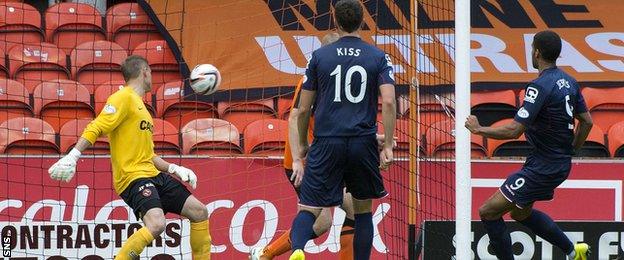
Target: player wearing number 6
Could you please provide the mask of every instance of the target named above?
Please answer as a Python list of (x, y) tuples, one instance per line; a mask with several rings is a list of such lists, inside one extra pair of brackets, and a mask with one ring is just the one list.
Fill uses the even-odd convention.
[(109, 97), (103, 111), (84, 130), (82, 136), (70, 153), (51, 166), (48, 171), (51, 178), (69, 182), (76, 171), (76, 164), (82, 151), (92, 145), (100, 135), (108, 135), (110, 147), (114, 189), (133, 210), (137, 218), (143, 220), (145, 226), (130, 236), (115, 257), (115, 260), (138, 259), (143, 249), (165, 230), (165, 213), (170, 212), (187, 217), (190, 221), (190, 241), (193, 259), (209, 260), (211, 246), (208, 224), (208, 214), (205, 205), (195, 198), (185, 186), (169, 174), (174, 174), (184, 182), (188, 182), (192, 188), (196, 187), (197, 178), (192, 170), (167, 162), (155, 154), (152, 137), (153, 121), (142, 100), (142, 96), (151, 90), (151, 71), (146, 60), (139, 56), (130, 56), (122, 63), (121, 70), (127, 84)]
[[(534, 36), (532, 50), (533, 66), (539, 70), (539, 77), (527, 85), (523, 104), (512, 122), (500, 127), (482, 127), (475, 116), (468, 117), (465, 125), (472, 133), (495, 139), (517, 139), (523, 132), (533, 149), (521, 170), (509, 176), (500, 188), (479, 208), (479, 214), (490, 238), (490, 243), (499, 259), (508, 260), (514, 259), (510, 235), (502, 218), (508, 211), (512, 218), (529, 228), (537, 235), (558, 247), (572, 260), (587, 259), (589, 249), (586, 243), (573, 244), (547, 214), (532, 208), (535, 201), (552, 199), (556, 187), (566, 180), (570, 172), (572, 155), (581, 148), (592, 127), (592, 120), (576, 80), (555, 66), (561, 50), (561, 38), (553, 31), (542, 31)], [(580, 122), (575, 129), (575, 118)]]
[[(314, 52), (308, 65), (298, 100), (294, 106), (300, 111), (296, 121), (288, 127), (293, 160), (293, 175), (295, 179), (295, 185), (301, 183), (299, 190), (299, 211), (293, 222), (291, 231), (292, 254), (290, 260), (306, 259), (303, 252), (306, 242), (315, 235), (313, 225), (323, 208), (335, 207), (342, 204), (344, 185), (352, 195), (355, 223), (355, 232), (353, 240), (354, 259), (361, 260), (369, 259), (372, 245), (374, 231), (371, 212), (372, 200), (387, 196), (379, 169), (386, 169), (393, 160), (393, 136), (396, 117), (394, 81), (392, 67), (388, 57), (379, 49), (363, 41), (358, 35), (363, 19), (363, 9), (358, 0), (342, 0), (335, 4), (334, 17), (341, 37), (338, 41), (320, 48)], [(376, 118), (379, 93), (381, 94), (385, 139), (380, 155), (376, 135), (377, 129)], [(314, 103), (314, 140), (308, 152), (307, 141), (308, 125)]]

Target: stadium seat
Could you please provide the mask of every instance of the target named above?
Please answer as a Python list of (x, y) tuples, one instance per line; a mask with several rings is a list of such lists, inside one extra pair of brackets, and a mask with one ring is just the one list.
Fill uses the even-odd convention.
[(205, 155), (230, 155), (241, 154), (242, 150), (240, 146), (240, 135), (238, 129), (232, 124), (224, 120), (209, 118), (197, 119), (190, 122), (181, 129), (183, 144), (183, 148), (184, 154)]
[(154, 129), (153, 136), (154, 146), (154, 150), (156, 154), (161, 155), (176, 155), (181, 154), (181, 149), (179, 143), (179, 130), (175, 126), (168, 122), (164, 120), (157, 118), (153, 118)]
[(0, 79), (5, 78), (9, 78), (9, 73), (8, 69), (5, 64), (6, 64), (6, 54), (2, 48), (0, 48)]
[(280, 97), (277, 101), (277, 110), (278, 108), (277, 114), (279, 119), (281, 119), (288, 120), (293, 100), (293, 98), (289, 98)]
[(0, 153), (13, 154), (27, 154), (31, 155), (54, 154), (59, 154), (59, 148), (55, 143), (55, 133), (52, 127), (47, 123), (41, 119), (28, 117), (20, 117), (16, 118), (10, 119), (0, 124), (0, 148)]
[(244, 131), (243, 138), (244, 138), (245, 154), (265, 155), (272, 156), (282, 156), (284, 153), (286, 137), (288, 139), (288, 123), (286, 120), (274, 119), (260, 119), (262, 120), (255, 121), (249, 124)]
[(126, 51), (118, 44), (106, 41), (96, 41), (83, 43), (79, 45), (72, 51), (70, 55), (72, 67), (72, 77), (77, 81), (84, 85), (88, 89), (90, 93), (94, 92), (95, 87), (109, 81), (123, 80), (123, 76), (121, 72), (121, 65), (127, 57)]
[(67, 2), (53, 5), (46, 10), (45, 15), (46, 37), (48, 41), (56, 44), (67, 53), (80, 44), (85, 42), (105, 40), (106, 36), (102, 24), (102, 15), (92, 5), (80, 3), (71, 3)]
[(582, 92), (589, 110), (591, 114), (594, 124), (599, 126), (603, 130), (609, 132), (611, 125), (624, 120), (624, 87), (620, 87), (618, 88), (584, 88)]
[(106, 15), (106, 20), (108, 36), (108, 39), (117, 43), (127, 50), (132, 50), (141, 43), (153, 40), (161, 40), (163, 39), (158, 30), (144, 11), (137, 3), (120, 3), (108, 8)]
[[(61, 153), (68, 153), (75, 145), (82, 134), (87, 125), (94, 119), (90, 118), (84, 118), (82, 119), (77, 119), (71, 120), (64, 124), (61, 128), (59, 133), (60, 137), (60, 143)], [(83, 151), (83, 154), (93, 154), (102, 155), (109, 154), (109, 144), (107, 136), (100, 136), (96, 141), (96, 142), (85, 151)]]
[(594, 125), (591, 130), (585, 142), (579, 151), (574, 155), (577, 157), (609, 157), (610, 155), (609, 149), (607, 148), (605, 140), (605, 133), (598, 125)]
[(40, 43), (36, 44), (16, 45), (8, 51), (10, 74), (15, 80), (23, 84), (31, 94), (35, 87), (44, 81), (62, 79), (69, 79), (69, 73), (67, 66), (66, 53), (58, 48), (54, 45), (49, 43)]
[(79, 83), (71, 80), (54, 80), (44, 82), (38, 85), (35, 89), (33, 94), (34, 100), (34, 111), (36, 115), (50, 124), (56, 132), (59, 132), (62, 125), (71, 120), (83, 118), (94, 118), (94, 111), (90, 103), (90, 95), (87, 89)]
[(157, 40), (155, 41), (148, 41), (140, 44), (133, 50), (132, 54), (142, 56), (146, 58), (152, 71), (152, 84), (156, 86), (169, 82), (183, 80), (179, 71), (179, 66), (173, 54), (166, 41), (162, 40)]
[[(420, 111), (420, 127), (420, 133), (424, 134), (431, 125), (437, 122), (442, 121), (450, 120), (452, 115), (454, 114), (454, 103), (451, 98), (440, 95), (423, 94), (420, 98), (418, 108)], [(402, 118), (410, 118), (410, 111), (409, 107), (411, 102), (407, 99), (403, 98), (399, 98), (398, 104), (399, 108), (399, 113), (401, 113)]]
[[(116, 81), (110, 81), (100, 85), (95, 88), (94, 95), (94, 99), (95, 107), (94, 105), (96, 115), (100, 113), (100, 112), (106, 104), (108, 97), (120, 89), (124, 87), (125, 83), (123, 80), (118, 80)], [(149, 111), (152, 116), (155, 116), (155, 112), (152, 101), (152, 97), (151, 93), (146, 93), (143, 97), (144, 104), (146, 105), (146, 109)]]
[(0, 5), (0, 14), (2, 14), (2, 19), (0, 19), (0, 49), (7, 51), (16, 45), (20, 45), (26, 43), (38, 43), (44, 41), (44, 35), (41, 29), (41, 14), (34, 7), (24, 3), (6, 2), (2, 2)]
[(613, 125), (612, 125), (608, 132), (609, 147), (610, 153), (613, 157), (624, 157), (624, 121), (621, 121)]
[[(410, 120), (405, 120), (397, 119), (395, 127), (395, 134), (397, 145), (394, 149), (395, 157), (400, 157), (407, 158), (410, 154), (410, 141), (409, 126)], [(378, 134), (384, 134), (385, 130), (382, 123), (378, 122)], [(426, 152), (421, 143), (420, 155), (423, 156), (427, 153)]]
[(168, 82), (157, 89), (156, 94), (157, 117), (161, 117), (179, 128), (185, 125), (192, 120), (200, 118), (216, 118), (216, 109), (213, 104), (199, 101), (184, 100), (182, 93), (184, 89), (184, 85), (182, 81), (175, 81), (173, 82)]
[(274, 104), (273, 99), (266, 99), (264, 100), (241, 102), (219, 102), (217, 106), (220, 118), (232, 123), (239, 129), (244, 129), (251, 122), (262, 119), (275, 118), (276, 113), (273, 108)]
[(0, 79), (0, 122), (3, 122), (9, 119), (20, 117), (30, 117), (35, 116), (29, 103), (29, 94), (27, 90), (18, 82), (8, 79)]
[(517, 112), (516, 101), (516, 93), (512, 90), (502, 90), (499, 91), (475, 92), (471, 93), (471, 114), (477, 116), (481, 125), (485, 126), (489, 126), (498, 121), (508, 118), (513, 118)]
[[(430, 126), (425, 135), (426, 148), (428, 156), (447, 158), (455, 157), (455, 132), (454, 134), (455, 123), (451, 119), (446, 121), (440, 121), (435, 123)], [(487, 156), (487, 150), (485, 146), (483, 137), (472, 134), (471, 137), (471, 157), (476, 158), (483, 158)]]
[[(490, 156), (503, 157), (526, 157), (533, 149), (526, 140), (524, 134), (515, 140), (505, 140), (487, 139), (488, 149)], [(510, 123), (514, 119), (505, 119), (495, 123), (491, 127), (496, 127)]]

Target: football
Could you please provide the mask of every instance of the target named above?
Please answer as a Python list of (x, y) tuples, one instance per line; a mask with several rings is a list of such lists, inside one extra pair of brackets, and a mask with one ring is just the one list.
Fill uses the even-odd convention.
[(214, 65), (208, 64), (200, 64), (195, 67), (192, 71), (190, 76), (190, 80), (191, 86), (194, 92), (201, 95), (208, 95), (212, 94), (217, 91), (219, 86), (221, 82), (221, 76), (219, 71)]

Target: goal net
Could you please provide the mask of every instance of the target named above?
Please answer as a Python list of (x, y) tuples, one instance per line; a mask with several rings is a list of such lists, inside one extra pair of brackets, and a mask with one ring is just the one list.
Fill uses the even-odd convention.
[[(78, 3), (45, 4), (40, 1), (0, 1), (0, 177), (0, 227), (4, 257), (25, 257), (29, 259), (112, 259), (126, 239), (143, 225), (113, 190), (108, 140), (105, 135), (80, 157), (75, 177), (67, 183), (51, 180), (46, 170), (74, 146), (85, 126), (104, 109), (107, 98), (124, 84), (119, 65), (129, 55), (142, 55), (149, 61), (152, 72), (152, 90), (143, 97), (145, 108), (152, 114), (155, 151), (168, 161), (193, 169), (199, 180), (193, 194), (205, 204), (209, 212), (213, 259), (245, 259), (252, 248), (265, 246), (289, 229), (297, 209), (297, 197), (284, 174), (283, 158), (288, 116), (295, 86), (300, 80), (311, 52), (320, 47), (320, 39), (335, 28), (332, 16), (334, 1), (324, 0), (213, 1), (193, 0), (93, 1)], [(385, 51), (391, 58), (397, 82), (397, 115), (395, 163), (383, 176), (389, 196), (376, 202), (373, 207), (374, 236), (372, 259), (441, 259), (435, 256), (451, 256), (454, 252), (431, 252), (423, 256), (422, 244), (424, 235), (453, 239), (454, 232), (429, 234), (425, 230), (427, 221), (452, 221), (454, 217), (454, 106), (453, 23), (452, 1), (408, 1), (362, 0), (366, 19), (361, 38)], [(165, 232), (143, 251), (142, 259), (191, 259), (189, 221), (168, 213)], [(340, 232), (346, 212), (335, 208), (332, 227), (326, 234), (308, 243), (306, 249), (313, 259), (334, 258), (340, 249)], [(218, 92), (208, 96), (198, 96), (189, 88), (188, 73), (196, 64), (212, 63), (219, 69), (223, 79)]]

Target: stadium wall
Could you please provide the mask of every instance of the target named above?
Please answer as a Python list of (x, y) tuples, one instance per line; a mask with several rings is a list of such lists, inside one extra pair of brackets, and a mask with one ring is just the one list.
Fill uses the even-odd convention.
[[(4, 157), (0, 161), (0, 198), (10, 198), (0, 202), (0, 229), (3, 237), (10, 237), (13, 257), (23, 256), (27, 251), (29, 258), (38, 255), (49, 257), (56, 255), (74, 259), (102, 259), (85, 257), (92, 255), (109, 259), (120, 247), (121, 241), (140, 227), (126, 205), (113, 191), (111, 186), (110, 163), (108, 158), (84, 158), (78, 165), (78, 174), (69, 184), (50, 180), (44, 167), (54, 162), (53, 158)], [(177, 158), (172, 161), (190, 167), (199, 175), (198, 189), (193, 193), (208, 206), (210, 217), (214, 256), (218, 259), (243, 259), (251, 247), (266, 244), (289, 227), (295, 212), (296, 200), (280, 165), (282, 160), (250, 158)], [(624, 163), (620, 161), (579, 161), (574, 163), (571, 178), (558, 189), (555, 200), (536, 204), (538, 208), (542, 208), (558, 220), (621, 221), (624, 174)], [(406, 238), (406, 230), (402, 229), (404, 223), (394, 223), (405, 217), (403, 211), (393, 208), (395, 201), (404, 201), (406, 194), (392, 193), (374, 206), (374, 221), (377, 233), (384, 233), (375, 236), (372, 259), (379, 259), (385, 250), (403, 250), (405, 245), (394, 245), (402, 239), (389, 239), (388, 237)], [(522, 166), (518, 161), (483, 161), (473, 163), (473, 219), (478, 220), (476, 207), (498, 186), (507, 175)], [(443, 188), (453, 184), (452, 180), (445, 181), (438, 178), (420, 178), (429, 182), (419, 182), (421, 207), (427, 210), (420, 217), (420, 221), (452, 216), (454, 202), (443, 198), (454, 198), (453, 189)], [(185, 259), (191, 257), (188, 245), (189, 223), (170, 214), (165, 234), (144, 252), (151, 257), (163, 254)], [(340, 227), (344, 213), (337, 211), (334, 215), (334, 226), (329, 234), (316, 240), (308, 250), (320, 256), (330, 256), (338, 250)], [(422, 173), (433, 174), (453, 163), (427, 165), (440, 168), (421, 169)], [(388, 171), (385, 182), (400, 180), (401, 171)], [(571, 210), (570, 205), (583, 205), (581, 210)]]

